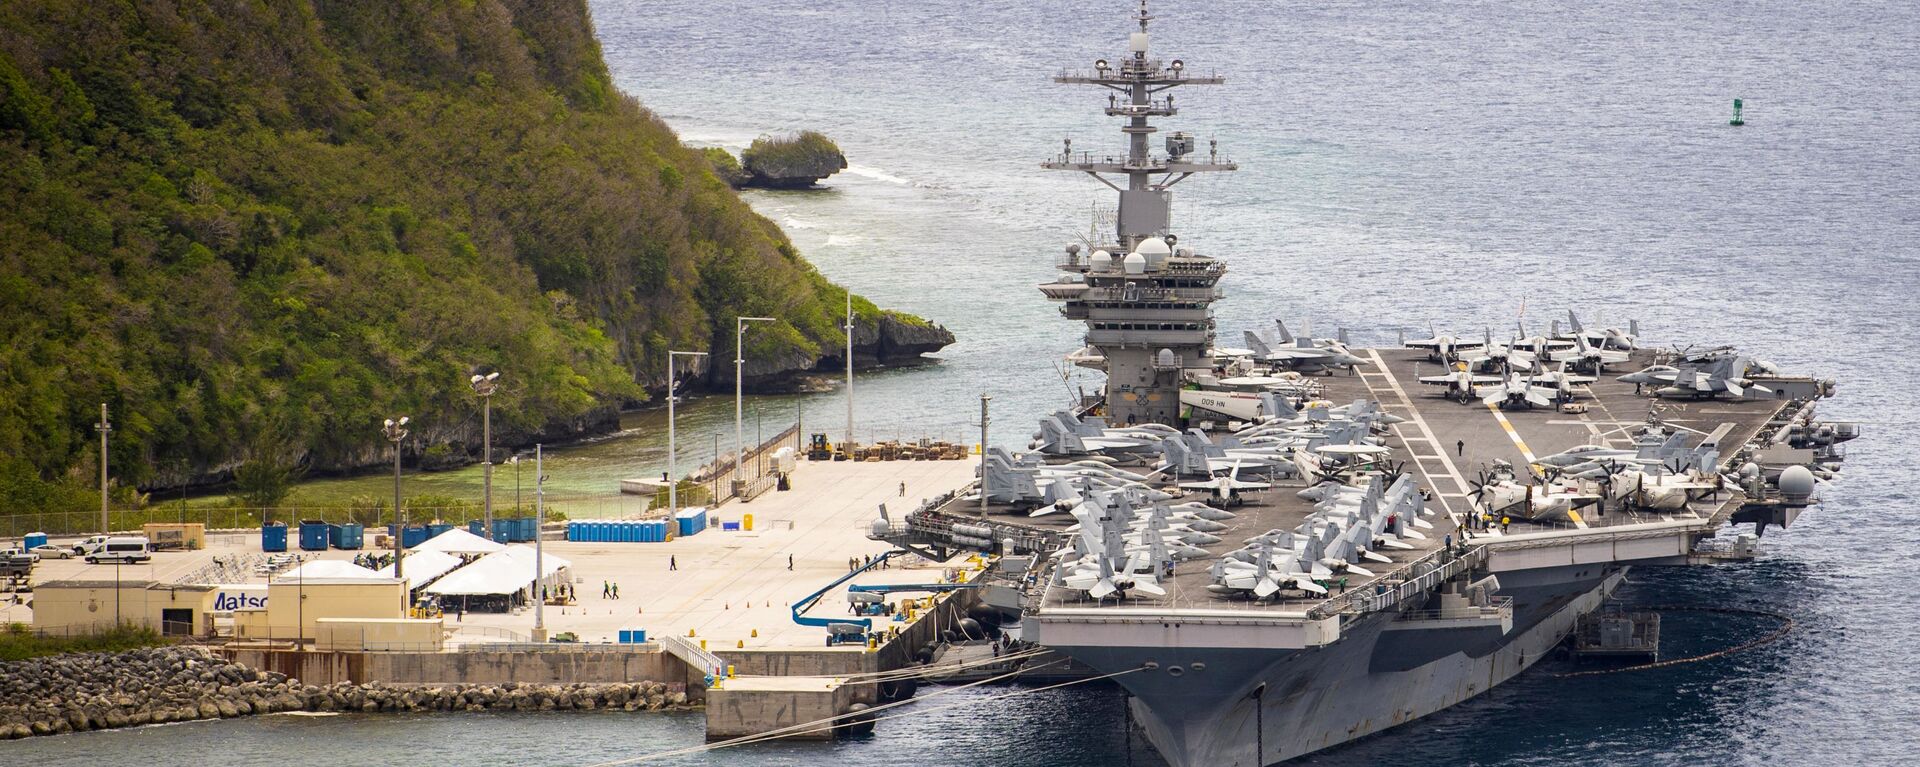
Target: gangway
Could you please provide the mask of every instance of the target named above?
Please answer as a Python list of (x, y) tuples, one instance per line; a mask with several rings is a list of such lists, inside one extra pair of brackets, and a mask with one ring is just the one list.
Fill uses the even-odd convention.
[(804, 612), (818, 602), (822, 596), (889, 559), (897, 552), (890, 551), (877, 556), (871, 561), (835, 580), (821, 589), (808, 595), (795, 603), (792, 608), (792, 618), (796, 625), (826, 628), (830, 631), (830, 643), (843, 636), (853, 636), (856, 632), (844, 629), (857, 628), (857, 634), (863, 635), (872, 631), (872, 620), (868, 618), (823, 618), (804, 616)]

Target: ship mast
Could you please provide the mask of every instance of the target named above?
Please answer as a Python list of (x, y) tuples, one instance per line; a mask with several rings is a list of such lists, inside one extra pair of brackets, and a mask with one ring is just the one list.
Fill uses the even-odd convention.
[(1194, 137), (1184, 131), (1167, 134), (1162, 155), (1154, 153), (1149, 138), (1157, 131), (1150, 119), (1177, 115), (1174, 97), (1166, 92), (1183, 85), (1223, 85), (1224, 77), (1190, 75), (1183, 60), (1151, 58), (1147, 1), (1142, 0), (1135, 18), (1140, 28), (1129, 35), (1128, 50), (1116, 66), (1105, 59), (1096, 60), (1092, 72), (1064, 72), (1052, 78), (1058, 83), (1094, 85), (1110, 90), (1105, 114), (1122, 118), (1128, 149), (1122, 157), (1074, 151), (1069, 138), (1057, 158), (1042, 163), (1042, 168), (1083, 172), (1117, 192), (1119, 199), (1111, 242), (1093, 244), (1092, 252), (1083, 256), (1078, 245), (1070, 246), (1059, 268), (1071, 274), (1040, 288), (1050, 298), (1063, 302), (1062, 315), (1088, 322), (1087, 345), (1098, 352), (1096, 364), (1108, 370), (1104, 411), (1113, 422), (1178, 424), (1181, 374), (1188, 367), (1206, 367), (1214, 329), (1209, 304), (1220, 296), (1217, 286), (1226, 264), (1177, 245), (1179, 239), (1171, 230), (1171, 187), (1196, 173), (1236, 170), (1238, 166), (1220, 156), (1214, 141), (1204, 159), (1195, 155)]

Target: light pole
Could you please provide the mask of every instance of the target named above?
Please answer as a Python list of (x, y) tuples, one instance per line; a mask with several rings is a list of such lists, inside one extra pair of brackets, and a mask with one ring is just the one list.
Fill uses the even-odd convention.
[(846, 317), (844, 326), (847, 338), (846, 360), (847, 420), (845, 439), (848, 460), (852, 460), (851, 447), (853, 442), (854, 398), (853, 356), (854, 352), (854, 318), (851, 302), (851, 291), (849, 287), (846, 296)]
[(394, 506), (395, 534), (393, 535), (394, 569), (395, 577), (404, 583), (402, 564), (404, 549), (402, 543), (404, 536), (405, 520), (402, 514), (401, 468), (401, 443), (408, 434), (406, 427), (410, 420), (406, 415), (397, 420), (391, 419), (384, 420), (383, 435), (394, 444)]
[(495, 392), (499, 375), (497, 371), (483, 376), (478, 374), (472, 375), (469, 380), (473, 390), (483, 399), (483, 531), (487, 540), (492, 540), (494, 526), (491, 493), (491, 480), (492, 472), (490, 426), (490, 407), (491, 397)]
[(113, 429), (108, 417), (107, 403), (100, 403), (101, 420), (94, 426), (99, 433), (101, 441), (100, 456), (100, 481), (101, 521), (100, 534), (106, 536), (109, 532), (108, 479), (108, 436)]
[(677, 451), (676, 409), (677, 395), (677, 377), (675, 371), (675, 358), (681, 356), (696, 357), (707, 356), (706, 352), (673, 351), (669, 350), (667, 396), (669, 411), (669, 453), (668, 457), (669, 511), (670, 520), (677, 511), (677, 487), (678, 481), (676, 455)]
[(775, 318), (755, 317), (736, 317), (736, 356), (735, 360), (736, 398), (736, 446), (734, 480), (737, 485), (742, 476), (741, 465), (744, 455), (743, 444), (743, 369), (744, 361), (743, 348), (744, 332), (750, 322), (774, 322)]
[(984, 393), (980, 396), (981, 406), (981, 419), (979, 424), (981, 429), (980, 446), (980, 513), (982, 517), (986, 517), (988, 504), (987, 495), (987, 452), (989, 417), (989, 404), (991, 397)]
[(544, 576), (542, 543), (544, 520), (543, 504), (545, 475), (542, 466), (542, 446), (536, 443), (536, 502), (535, 573), (536, 619), (533, 637), (535, 641), (544, 642), (546, 638), (546, 631), (544, 625)]

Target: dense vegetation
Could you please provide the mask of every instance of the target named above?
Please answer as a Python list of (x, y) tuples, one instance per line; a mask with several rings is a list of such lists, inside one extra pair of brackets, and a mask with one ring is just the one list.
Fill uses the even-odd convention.
[(16, 661), (43, 656), (75, 652), (117, 652), (165, 644), (167, 640), (151, 628), (140, 626), (123, 626), (86, 634), (38, 636), (32, 633), (30, 627), (21, 623), (10, 623), (0, 633), (0, 661)]
[(838, 146), (820, 132), (802, 131), (794, 135), (777, 137), (763, 136), (755, 139), (740, 156), (740, 165), (747, 177), (747, 185), (777, 188), (796, 188), (808, 186), (847, 167), (847, 161)]
[[(730, 347), (735, 314), (775, 315), (787, 321), (750, 336), (750, 354), (831, 355), (843, 294), (811, 269), (773, 224), (754, 214), (660, 121), (611, 85), (582, 0), (295, 0), (261, 3), (196, 0), (39, 0), (0, 4), (0, 232), (0, 510), (86, 509), (99, 402), (115, 413), (111, 463), (119, 483), (161, 486), (239, 474), (260, 499), (282, 494), (292, 466), (331, 471), (380, 461), (380, 418), (410, 413), (418, 445), (477, 442), (478, 406), (464, 379), (474, 370), (502, 370), (494, 427), (507, 435), (578, 432), (660, 383), (666, 350)], [(863, 324), (878, 323), (880, 311), (856, 300)]]

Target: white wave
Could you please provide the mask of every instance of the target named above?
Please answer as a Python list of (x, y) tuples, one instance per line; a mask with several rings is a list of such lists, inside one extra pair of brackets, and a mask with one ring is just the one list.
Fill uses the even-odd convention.
[(912, 185), (909, 180), (889, 174), (877, 169), (860, 165), (850, 164), (843, 172), (901, 186)]
[(861, 242), (864, 238), (858, 235), (848, 234), (832, 234), (827, 237), (825, 244), (828, 246), (837, 246), (850, 245)]
[(805, 221), (790, 217), (783, 217), (781, 221), (782, 226), (787, 228), (805, 230), (810, 230), (819, 228), (820, 224)]

